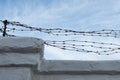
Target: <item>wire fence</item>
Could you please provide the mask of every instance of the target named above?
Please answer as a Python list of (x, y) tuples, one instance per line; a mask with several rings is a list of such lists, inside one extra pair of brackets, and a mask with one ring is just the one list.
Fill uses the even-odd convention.
[(45, 44), (48, 45), (55, 47), (56, 47), (66, 50), (75, 51), (80, 52), (95, 53), (99, 55), (103, 54), (104, 55), (108, 55), (116, 53), (120, 53), (119, 49), (120, 51), (120, 45), (111, 43), (105, 43), (90, 41), (86, 41), (72, 40), (65, 40), (63, 41), (46, 41)]
[[(20, 22), (11, 21), (3, 20), (5, 21), (0, 20), (4, 25), (1, 29), (0, 27), (0, 32), (4, 35), (2, 36), (17, 37), (14, 35), (9, 34), (6, 32), (15, 31), (36, 31), (45, 33), (50, 34), (57, 36), (75, 36), (79, 35), (84, 36), (92, 36), (107, 37), (120, 38), (120, 30), (104, 30), (106, 29), (95, 31), (78, 31), (65, 29), (57, 28), (42, 28), (29, 26), (25, 24), (20, 23)], [(85, 41), (73, 40), (69, 40), (57, 41), (45, 40), (45, 42), (44, 42), (46, 45), (55, 47), (65, 50), (75, 51), (80, 52), (91, 53), (95, 53), (100, 55), (104, 54), (102, 55), (109, 55), (111, 54), (120, 53), (120, 45), (111, 43), (98, 42), (90, 41)], [(18, 26), (23, 28), (23, 29), (12, 27), (14, 28), (7, 27), (7, 25)]]

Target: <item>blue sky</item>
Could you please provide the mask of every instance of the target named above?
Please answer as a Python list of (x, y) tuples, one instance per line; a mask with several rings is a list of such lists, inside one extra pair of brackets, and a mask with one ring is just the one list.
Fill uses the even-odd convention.
[[(120, 0), (0, 0), (0, 19), (3, 20), (7, 19), (8, 20), (13, 21), (17, 21), (33, 26), (37, 26), (44, 28), (61, 28), (78, 30), (83, 31), (95, 30), (110, 29), (119, 29), (120, 31)], [(63, 59), (72, 60), (70, 59), (79, 60), (107, 60), (120, 59), (120, 55), (118, 54), (106, 56), (93, 54), (80, 54), (76, 52), (65, 51), (55, 48), (50, 47), (46, 47), (45, 50), (45, 58), (50, 59)], [(60, 37), (55, 38), (54, 36), (50, 36), (46, 34), (43, 34), (35, 32), (29, 33), (16, 33), (18, 32), (12, 34), (16, 34), (19, 36), (27, 36), (36, 37), (40, 38), (44, 40), (61, 39), (72, 39), (72, 37)], [(99, 41), (109, 42), (113, 42), (113, 41), (117, 44), (119, 44), (120, 38), (116, 39), (112, 38), (106, 38), (86, 37), (80, 37), (76, 36), (78, 37), (74, 37), (75, 39), (86, 40), (90, 40), (95, 41), (99, 39), (102, 39)], [(1, 27), (3, 25), (1, 24), (0, 24)]]

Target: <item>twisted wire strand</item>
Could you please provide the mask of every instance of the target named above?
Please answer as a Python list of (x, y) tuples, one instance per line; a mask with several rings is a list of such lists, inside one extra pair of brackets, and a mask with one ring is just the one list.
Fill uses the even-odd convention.
[[(17, 26), (21, 26), (22, 27), (27, 28), (31, 31), (37, 31), (46, 33), (59, 36), (65, 36), (76, 35), (91, 36), (97, 36), (110, 37), (119, 38), (120, 36), (120, 30), (106, 30), (92, 31), (86, 31), (88, 32), (82, 31), (77, 31), (65, 29), (58, 28), (50, 29), (52, 28), (46, 29), (48, 28), (42, 28), (32, 27), (25, 24), (21, 24), (20, 22), (16, 22), (14, 21), (12, 22), (8, 21), (8, 25), (9, 24)], [(21, 30), (17, 30), (20, 31), (24, 31), (22, 28)], [(13, 29), (16, 30), (18, 29)]]
[(83, 43), (88, 43), (99, 44), (104, 45), (102, 44), (109, 45), (120, 46), (120, 45), (112, 43), (99, 42), (91, 41), (86, 41), (74, 40), (70, 40), (58, 41), (54, 41), (46, 40), (46, 42), (56, 43), (60, 43), (59, 42), (64, 44), (65, 41), (65, 43), (70, 42), (71, 43), (72, 41), (72, 43), (76, 42)]
[[(51, 46), (60, 48), (60, 49), (73, 51), (82, 52), (92, 53), (96, 53), (100, 55), (102, 54), (107, 55), (115, 53), (119, 53), (120, 51), (120, 45), (111, 43), (102, 43), (98, 42), (86, 41), (70, 40), (60, 41), (51, 41), (47, 40), (49, 41), (45, 41), (45, 44)], [(109, 47), (103, 47), (96, 45), (98, 46), (92, 45), (94, 44), (98, 44), (105, 45), (109, 46)], [(91, 48), (97, 49), (97, 48), (100, 50), (90, 50), (86, 49), (86, 46), (88, 48), (92, 47)], [(85, 45), (78, 45), (81, 43), (94, 43), (90, 45), (87, 44)], [(76, 44), (75, 43), (75, 42), (81, 42)], [(110, 46), (114, 46), (115, 47), (112, 47)]]
[[(14, 35), (6, 33), (6, 36), (9, 37), (17, 37)], [(3, 31), (4, 30), (0, 29), (0, 32), (3, 33)]]
[(68, 46), (63, 46), (57, 45), (47, 44), (47, 45), (59, 48), (65, 50), (74, 51), (81, 52), (94, 53), (95, 53), (99, 55), (108, 55), (118, 53), (120, 53), (120, 48), (114, 48), (110, 50), (99, 51), (95, 50), (97, 51), (93, 50), (89, 50), (81, 48), (74, 47)]

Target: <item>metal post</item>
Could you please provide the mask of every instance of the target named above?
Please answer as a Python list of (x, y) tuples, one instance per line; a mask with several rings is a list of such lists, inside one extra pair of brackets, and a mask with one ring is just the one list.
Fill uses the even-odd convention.
[(7, 36), (6, 35), (7, 24), (8, 24), (7, 20), (4, 20), (3, 22), (4, 26), (3, 31), (3, 37)]

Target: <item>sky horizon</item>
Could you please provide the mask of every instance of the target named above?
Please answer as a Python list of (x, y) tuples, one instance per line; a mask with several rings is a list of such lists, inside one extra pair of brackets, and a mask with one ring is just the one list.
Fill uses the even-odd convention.
[[(0, 20), (6, 20), (6, 19), (10, 21), (16, 21), (32, 26), (44, 28), (58, 28), (75, 30), (80, 31), (92, 31), (106, 29), (111, 29), (120, 30), (120, 0), (0, 0)], [(71, 60), (120, 60), (120, 54), (106, 55), (99, 55), (92, 53), (87, 54), (85, 53), (80, 53), (71, 51), (63, 50), (56, 48), (48, 46), (46, 46), (45, 49), (45, 57), (46, 59)], [(11, 34), (15, 34), (18, 36), (24, 36), (40, 38), (44, 40), (64, 40), (72, 39), (83, 40), (91, 41), (108, 42), (112, 42), (118, 44), (120, 44), (120, 38), (94, 37), (89, 36), (89, 37), (76, 36), (70, 37), (72, 36), (66, 37), (54, 37), (54, 36), (42, 33), (34, 32), (28, 32), (30, 33), (24, 32), (11, 32)], [(1, 28), (2, 27), (2, 23), (0, 23)]]

